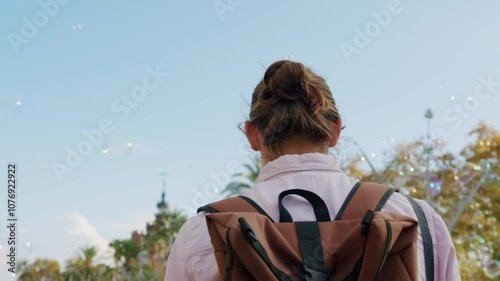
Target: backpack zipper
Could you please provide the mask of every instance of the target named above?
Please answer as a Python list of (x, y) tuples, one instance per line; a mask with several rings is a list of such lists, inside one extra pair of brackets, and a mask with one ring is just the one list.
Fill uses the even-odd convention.
[(266, 251), (258, 239), (250, 226), (245, 219), (242, 217), (238, 219), (238, 221), (242, 229), (242, 233), (246, 238), (252, 248), (259, 256), (277, 279), (281, 281), (293, 281), (290, 277), (283, 272), (282, 272), (272, 264)]
[(387, 242), (386, 242), (384, 254), (380, 263), (377, 270), (377, 275), (376, 273), (375, 278), (377, 277), (381, 270), (383, 265), (384, 264), (388, 254), (389, 250), (390, 243), (392, 239), (392, 228), (389, 222), (387, 220), (385, 221), (388, 233)]
[[(280, 276), (276, 275), (275, 270), (274, 272), (272, 264), (269, 263), (268, 257), (266, 257), (264, 253), (261, 253), (254, 244), (254, 243), (250, 242), (252, 243), (248, 243), (251, 245), (252, 249), (254, 249), (261, 258), (265, 263), (268, 268), (269, 268), (278, 279), (279, 280), (283, 280)], [(255, 237), (255, 242), (258, 242)]]
[(227, 242), (226, 247), (226, 261), (224, 275), (224, 281), (231, 281), (231, 275), (235, 256), (235, 252), (230, 244), (229, 236), (230, 228), (228, 228), (226, 232), (226, 238)]

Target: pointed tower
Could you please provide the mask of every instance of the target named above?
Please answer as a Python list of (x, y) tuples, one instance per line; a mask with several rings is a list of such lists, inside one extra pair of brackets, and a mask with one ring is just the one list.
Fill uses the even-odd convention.
[(157, 204), (158, 211), (156, 216), (158, 217), (162, 214), (167, 212), (168, 210), (168, 205), (165, 199), (166, 185), (166, 179), (167, 173), (164, 172), (159, 175), (163, 177), (162, 186), (162, 192), (161, 199)]

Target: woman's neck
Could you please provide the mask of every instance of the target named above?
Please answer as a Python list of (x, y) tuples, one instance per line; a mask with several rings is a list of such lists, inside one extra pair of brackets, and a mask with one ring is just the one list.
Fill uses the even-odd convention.
[(278, 158), (279, 156), (295, 154), (318, 153), (328, 154), (328, 146), (324, 145), (314, 144), (308, 141), (297, 139), (293, 139), (285, 142), (280, 146), (279, 151), (279, 155), (272, 153), (266, 149), (261, 149), (262, 158), (265, 165), (269, 162)]

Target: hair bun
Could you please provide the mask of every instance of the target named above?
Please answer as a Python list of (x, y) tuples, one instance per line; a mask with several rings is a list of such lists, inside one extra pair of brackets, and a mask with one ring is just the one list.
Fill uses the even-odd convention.
[(281, 60), (272, 64), (265, 73), (264, 78), (264, 83), (269, 93), (279, 99), (286, 101), (294, 101), (299, 99), (304, 93), (304, 82), (306, 79), (306, 69), (302, 64), (295, 62), (285, 60)]
[(329, 147), (332, 141), (338, 138), (339, 132), (333, 124), (339, 117), (335, 101), (325, 79), (315, 73), (309, 68), (300, 63), (291, 61), (282, 60), (271, 64), (265, 72), (264, 76), (256, 86), (252, 94), (252, 99), (248, 122), (256, 128), (262, 137), (262, 146), (268, 149), (266, 157), (273, 159), (283, 155), (283, 149), (290, 145), (289, 140), (296, 137), (305, 142), (309, 142), (322, 149)]
[(303, 64), (287, 60), (281, 60), (272, 64), (266, 71), (264, 77), (264, 84), (266, 88), (261, 98), (261, 102), (272, 104), (279, 101), (295, 101), (302, 99), (312, 112), (316, 113), (320, 110), (325, 108), (326, 102), (318, 88), (312, 86), (308, 81), (310, 71)]

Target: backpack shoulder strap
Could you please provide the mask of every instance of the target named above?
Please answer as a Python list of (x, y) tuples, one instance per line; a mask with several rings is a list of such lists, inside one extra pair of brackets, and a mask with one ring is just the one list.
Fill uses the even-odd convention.
[(233, 197), (225, 199), (205, 205), (197, 209), (197, 213), (204, 211), (208, 213), (231, 212), (248, 212), (259, 213), (265, 216), (273, 222), (274, 222), (268, 214), (254, 201), (248, 197), (244, 196), (240, 196), (236, 197)]
[(336, 216), (335, 220), (347, 219), (345, 220), (363, 218), (368, 210), (372, 210), (376, 212), (381, 210), (389, 198), (395, 190), (388, 186), (375, 183), (364, 183), (360, 181), (353, 187)]
[(419, 204), (409, 196), (405, 196), (412, 206), (417, 217), (422, 236), (423, 240), (423, 246), (425, 261), (426, 281), (434, 281), (434, 263), (433, 246), (432, 237), (429, 229), (427, 220), (423, 211)]

